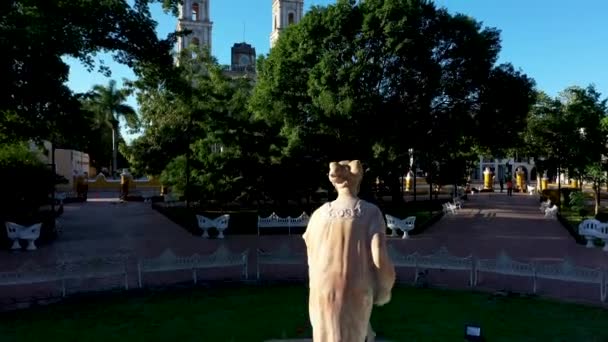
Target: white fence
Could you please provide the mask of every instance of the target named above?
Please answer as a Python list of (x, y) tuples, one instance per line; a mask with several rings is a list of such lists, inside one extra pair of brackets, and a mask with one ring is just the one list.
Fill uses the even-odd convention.
[(554, 263), (522, 262), (513, 259), (503, 252), (495, 259), (477, 259), (471, 256), (465, 258), (453, 256), (443, 247), (437, 252), (429, 256), (421, 256), (417, 253), (409, 254), (403, 254), (389, 246), (391, 255), (396, 267), (416, 267), (416, 281), (419, 268), (432, 269), (463, 270), (470, 273), (470, 286), (478, 286), (482, 273), (489, 273), (513, 276), (527, 277), (532, 279), (532, 292), (536, 294), (539, 279), (543, 279), (592, 284), (599, 287), (600, 301), (606, 301), (606, 288), (607, 270), (575, 266), (573, 262), (567, 259), (560, 263)]
[[(410, 267), (415, 269), (414, 282), (417, 282), (421, 270), (431, 269), (463, 271), (469, 273), (469, 286), (474, 287), (479, 284), (484, 273), (526, 277), (532, 279), (532, 293), (537, 294), (538, 280), (543, 279), (592, 284), (599, 287), (599, 297), (601, 301), (606, 301), (608, 270), (587, 268), (574, 265), (569, 259), (559, 263), (551, 263), (523, 262), (515, 260), (504, 253), (499, 254), (496, 259), (478, 259), (471, 255), (466, 257), (458, 257), (450, 254), (444, 246), (431, 255), (423, 255), (419, 253), (405, 254), (398, 251), (393, 245), (389, 245), (389, 254), (396, 267)], [(283, 245), (275, 252), (257, 250), (257, 278), (260, 279), (260, 265), (306, 265), (306, 254), (291, 251), (287, 245)]]
[(282, 244), (278, 250), (274, 252), (268, 252), (261, 249), (257, 249), (256, 268), (256, 276), (259, 281), (260, 278), (260, 265), (305, 265), (307, 262), (307, 257), (305, 253), (296, 252), (290, 249), (287, 244)]
[[(93, 258), (75, 261), (58, 262), (54, 265), (42, 266), (31, 263), (26, 263), (14, 271), (8, 272), (0, 272), (0, 289), (4, 286), (15, 286), (50, 283), (60, 283), (62, 296), (66, 297), (68, 290), (67, 283), (93, 279), (120, 277), (121, 285), (125, 290), (129, 290), (129, 274), (128, 270), (129, 260), (128, 256), (118, 256), (116, 257), (105, 257)], [(143, 286), (143, 277), (145, 273), (187, 270), (192, 270), (194, 283), (197, 283), (197, 270), (202, 269), (232, 267), (242, 267), (243, 278), (247, 279), (248, 269), (248, 250), (241, 252), (233, 253), (221, 245), (214, 253), (202, 256), (197, 254), (181, 257), (174, 254), (171, 250), (167, 250), (157, 258), (139, 259), (136, 263), (139, 288)]]
[(0, 272), (0, 286), (40, 284), (45, 283), (60, 282), (62, 296), (66, 296), (67, 292), (67, 288), (66, 284), (70, 281), (112, 277), (117, 276), (124, 280), (124, 288), (128, 291), (128, 276), (125, 259), (108, 257), (109, 258), (94, 258), (67, 263), (63, 262), (48, 266), (42, 266), (31, 263), (26, 263), (16, 270), (9, 272)]
[(278, 216), (274, 211), (272, 214), (267, 217), (258, 216), (258, 224), (257, 229), (258, 235), (266, 228), (287, 228), (289, 236), (291, 233), (291, 228), (300, 227), (307, 227), (310, 217), (304, 212), (299, 216), (294, 218), (290, 216), (286, 217), (282, 217)]
[(157, 272), (183, 270), (191, 270), (194, 284), (196, 284), (198, 279), (197, 273), (197, 269), (216, 268), (242, 266), (243, 269), (242, 274), (246, 280), (248, 276), (248, 249), (241, 253), (232, 253), (222, 245), (212, 254), (204, 256), (196, 254), (186, 257), (181, 257), (177, 256), (169, 249), (167, 250), (157, 258), (145, 259), (140, 260), (138, 264), (138, 282), (140, 289), (143, 285), (143, 274), (153, 272)]
[[(425, 255), (419, 253), (405, 254), (397, 250), (393, 245), (389, 245), (389, 253), (396, 267), (407, 267), (415, 269), (414, 282), (417, 282), (422, 270), (435, 269), (467, 272), (469, 276), (468, 286), (474, 287), (480, 284), (483, 274), (496, 274), (525, 277), (531, 280), (531, 293), (537, 293), (538, 283), (541, 279), (590, 284), (599, 287), (599, 299), (606, 302), (608, 270), (597, 268), (589, 268), (577, 266), (569, 260), (557, 263), (524, 262), (515, 260), (504, 253), (499, 254), (496, 259), (479, 259), (472, 256), (460, 257), (451, 255), (444, 246), (434, 253)], [(49, 283), (60, 283), (62, 296), (66, 296), (68, 290), (66, 283), (97, 278), (114, 278), (118, 280), (120, 288), (129, 289), (129, 275), (136, 272), (128, 272), (129, 260), (134, 261), (126, 256), (87, 259), (78, 261), (60, 262), (50, 266), (41, 266), (27, 262), (17, 270), (10, 272), (0, 272), (0, 292), (3, 286), (16, 286)], [(248, 278), (249, 250), (241, 252), (231, 252), (222, 244), (213, 254), (205, 255), (178, 256), (168, 249), (157, 258), (140, 259), (135, 262), (139, 288), (144, 286), (144, 276), (149, 273), (191, 270), (194, 284), (199, 280), (197, 273), (200, 269), (241, 267), (243, 280)], [(283, 244), (275, 251), (256, 250), (256, 278), (260, 280), (262, 265), (283, 265), (306, 266), (307, 260), (305, 252), (290, 248), (288, 244)]]

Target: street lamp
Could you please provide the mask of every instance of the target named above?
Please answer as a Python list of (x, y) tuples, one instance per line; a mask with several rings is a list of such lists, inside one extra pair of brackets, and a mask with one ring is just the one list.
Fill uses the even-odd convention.
[(414, 201), (416, 201), (416, 197), (417, 173), (415, 160), (414, 155), (414, 149), (409, 147), (408, 152), (410, 156), (410, 169), (413, 170), (413, 197)]

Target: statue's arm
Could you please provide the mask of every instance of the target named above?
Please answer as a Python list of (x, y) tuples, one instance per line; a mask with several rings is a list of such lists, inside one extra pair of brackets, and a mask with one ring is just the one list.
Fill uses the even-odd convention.
[(309, 220), (309, 222), (305, 231), (302, 237), (305, 243), (307, 252), (308, 265), (310, 268), (310, 263), (312, 254), (311, 237), (312, 232), (315, 226), (317, 219), (318, 216), (316, 210), (311, 216)]
[(396, 276), (395, 272), (395, 268), (388, 253), (386, 238), (386, 225), (381, 215), (380, 218), (376, 223), (377, 227), (374, 227), (371, 242), (371, 249), (372, 257), (376, 272), (376, 288), (375, 305), (383, 305), (389, 302), (391, 298), (391, 290), (394, 285)]

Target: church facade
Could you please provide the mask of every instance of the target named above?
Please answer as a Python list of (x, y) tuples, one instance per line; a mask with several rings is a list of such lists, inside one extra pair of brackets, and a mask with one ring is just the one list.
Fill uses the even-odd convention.
[[(192, 33), (186, 36), (182, 36), (178, 37), (176, 49), (178, 53), (185, 49), (190, 45), (205, 46), (212, 52), (212, 35), (213, 23), (210, 18), (210, 0), (184, 0), (180, 6), (177, 27), (177, 31), (190, 30)], [(272, 0), (272, 30), (270, 36), (270, 46), (273, 47), (283, 29), (290, 25), (299, 23), (304, 14), (304, 0)], [(255, 75), (256, 61), (256, 51), (254, 47), (244, 42), (234, 44), (231, 50), (231, 63), (226, 69), (226, 73), (230, 76), (251, 75)]]

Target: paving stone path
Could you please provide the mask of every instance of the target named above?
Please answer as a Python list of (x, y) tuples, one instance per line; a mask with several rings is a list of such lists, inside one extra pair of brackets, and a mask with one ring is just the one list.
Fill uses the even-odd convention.
[[(229, 229), (225, 240), (204, 239), (192, 235), (144, 203), (120, 203), (108, 201), (96, 201), (82, 204), (67, 204), (63, 218), (64, 231), (58, 240), (33, 252), (18, 252), (0, 251), (0, 271), (13, 271), (25, 263), (43, 265), (52, 264), (61, 259), (82, 259), (104, 256), (128, 256), (129, 287), (137, 286), (137, 259), (143, 257), (156, 257), (169, 247), (178, 255), (205, 254), (213, 252), (221, 243), (236, 253), (249, 249), (249, 279), (255, 278), (255, 249), (260, 248), (272, 251), (285, 242), (294, 250), (305, 251), (301, 236), (281, 236), (229, 235)], [(455, 256), (474, 255), (481, 258), (494, 258), (502, 251), (519, 261), (559, 262), (568, 258), (577, 265), (589, 267), (608, 267), (608, 255), (599, 248), (589, 249), (576, 243), (558, 221), (544, 218), (540, 211), (537, 197), (519, 193), (509, 198), (504, 193), (472, 194), (457, 215), (445, 217), (423, 233), (406, 239), (390, 238), (388, 242), (404, 253), (417, 252), (428, 255), (444, 245)], [(539, 285), (539, 293), (551, 297), (599, 304), (599, 286), (544, 280)], [(26, 299), (51, 297), (60, 295), (57, 285), (3, 286), (0, 291), (0, 307), (14, 303), (16, 299)], [(484, 275), (480, 287), (494, 290), (531, 291), (531, 279), (515, 277)], [(458, 288), (466, 288), (468, 276), (465, 272), (430, 270), (428, 276), (430, 284)], [(305, 265), (262, 268), (263, 279), (302, 278), (306, 276)], [(240, 279), (240, 268), (199, 272), (201, 280)], [(146, 283), (161, 285), (191, 279), (190, 272), (176, 272), (176, 274), (147, 276)], [(397, 270), (400, 280), (411, 283), (415, 271), (406, 268)], [(72, 285), (93, 289), (104, 282), (99, 280)]]

